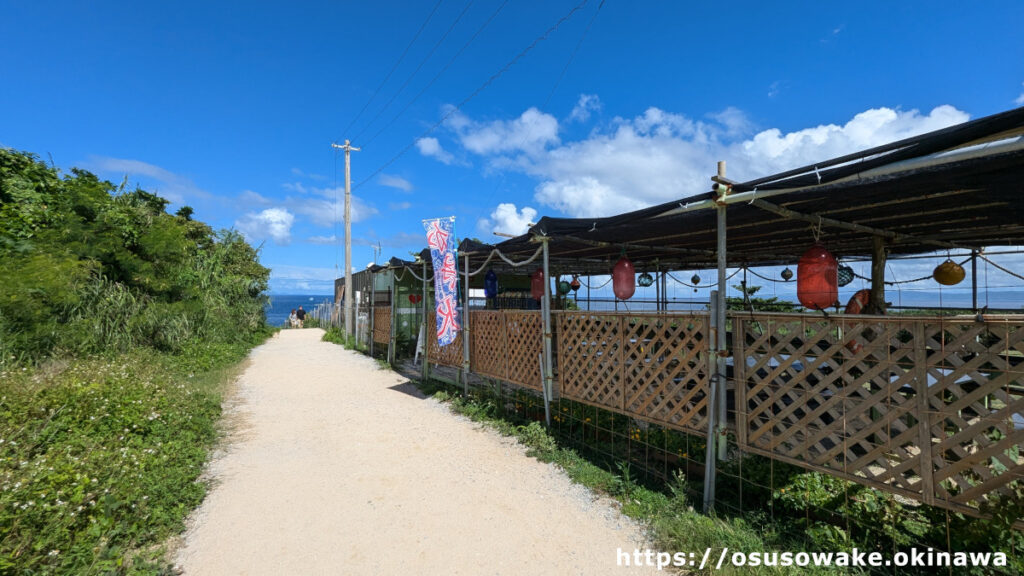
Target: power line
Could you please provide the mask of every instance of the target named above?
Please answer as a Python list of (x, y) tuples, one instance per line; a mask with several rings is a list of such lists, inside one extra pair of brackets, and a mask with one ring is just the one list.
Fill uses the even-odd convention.
[(606, 0), (601, 0), (595, 12), (588, 23), (574, 49), (547, 97), (543, 107), (547, 107), (557, 88), (559, 86), (572, 62), (577, 54)]
[(354, 118), (350, 121), (349, 125), (343, 130), (343, 134), (348, 133), (349, 131), (362, 115), (401, 63), (411, 48), (441, 5), (444, 0), (438, 0), (429, 14), (405, 49), (386, 76)]
[(509, 0), (505, 0), (477, 30), (470, 38), (433, 78), (418, 92), (414, 98), (410, 101), (381, 128), (372, 136), (368, 139), (364, 145), (368, 145), (373, 142), (376, 138), (388, 128), (438, 80), (494, 19), (502, 10), (507, 4)]
[(450, 117), (494, 82), (540, 43), (546, 39), (564, 23), (587, 4), (590, 0), (583, 0), (567, 13), (498, 71), (492, 75), (482, 84), (468, 96), (452, 108), (438, 121), (400, 150), (397, 154), (374, 171), (366, 178), (353, 187), (353, 191), (359, 188), (407, 153), (419, 140), (427, 136), (439, 127)]
[(465, 14), (473, 4), (474, 0), (469, 0), (465, 6), (442, 36), (434, 45), (431, 49), (405, 81), (392, 96), (376, 114), (364, 127), (360, 132), (356, 134), (355, 139), (359, 139), (373, 124), (405, 89), (416, 75), (433, 55), (460, 21)]

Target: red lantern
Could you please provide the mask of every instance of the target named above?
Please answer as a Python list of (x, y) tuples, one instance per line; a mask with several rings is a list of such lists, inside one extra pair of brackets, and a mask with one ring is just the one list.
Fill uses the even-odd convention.
[(545, 279), (543, 270), (539, 267), (531, 276), (531, 294), (534, 300), (540, 301), (543, 299), (545, 290), (544, 288), (545, 284)]
[(419, 294), (409, 294), (408, 297), (409, 301), (413, 304), (417, 304), (422, 300), (422, 296)]
[(802, 255), (798, 263), (797, 278), (797, 292), (798, 298), (802, 305), (809, 309), (822, 310), (832, 306), (837, 302), (838, 296), (837, 260), (823, 245), (816, 243)]
[(635, 270), (633, 264), (624, 255), (616, 264), (613, 269), (613, 290), (615, 297), (621, 300), (626, 300), (633, 296), (635, 292)]

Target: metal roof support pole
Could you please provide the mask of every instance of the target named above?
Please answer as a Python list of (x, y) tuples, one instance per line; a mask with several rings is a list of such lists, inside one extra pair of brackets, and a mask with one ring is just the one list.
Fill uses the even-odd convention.
[(396, 340), (397, 330), (397, 315), (398, 313), (397, 298), (398, 289), (396, 277), (393, 271), (391, 271), (391, 307), (390, 330), (390, 337), (388, 353), (388, 360), (389, 364), (394, 365), (397, 355), (397, 344)]
[(871, 274), (872, 282), (868, 313), (875, 314), (884, 314), (886, 309), (885, 296), (885, 282), (884, 284), (886, 260), (885, 238), (876, 235), (872, 237), (872, 257)]
[[(704, 496), (704, 509), (707, 513), (713, 510), (715, 501), (716, 459), (725, 459), (726, 441), (726, 358), (728, 353), (726, 343), (726, 319), (727, 233), (726, 204), (724, 200), (728, 191), (728, 186), (721, 185), (716, 209), (717, 213), (716, 235), (717, 245), (717, 289), (711, 293), (711, 350), (714, 370), (710, 382), (708, 416), (708, 435), (706, 447), (706, 462)], [(718, 163), (717, 178), (724, 180), (726, 169), (725, 161)]]
[(543, 392), (546, 424), (549, 428), (551, 424), (550, 411), (550, 402), (552, 398), (553, 382), (552, 335), (550, 301), (551, 296), (548, 237), (541, 237), (543, 253), (543, 271), (545, 279), (542, 306), (542, 312), (544, 347), (543, 352), (544, 359)]
[(421, 341), (420, 345), (422, 350), (422, 380), (425, 384), (429, 379), (429, 343), (430, 339), (429, 332), (432, 328), (427, 325), (428, 316), (427, 312), (428, 302), (428, 288), (427, 265), (425, 260), (422, 265), (422, 308)]
[(464, 394), (468, 396), (468, 381), (470, 369), (470, 307), (469, 302), (470, 280), (470, 258), (468, 252), (465, 256), (465, 281), (463, 293), (464, 297), (463, 304), (462, 332), (463, 340), (463, 350), (464, 356), (462, 370), (462, 374)]
[(971, 250), (971, 264), (972, 286), (972, 308), (974, 313), (977, 314), (978, 310), (977, 297), (977, 257), (978, 253), (977, 250)]

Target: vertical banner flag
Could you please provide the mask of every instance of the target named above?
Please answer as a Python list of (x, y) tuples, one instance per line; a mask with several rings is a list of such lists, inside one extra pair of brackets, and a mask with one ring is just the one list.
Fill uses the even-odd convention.
[(454, 233), (454, 217), (423, 221), (431, 254), (434, 273), (436, 312), (436, 327), (439, 346), (446, 346), (454, 341), (460, 328), (457, 306), (458, 278), (456, 248)]

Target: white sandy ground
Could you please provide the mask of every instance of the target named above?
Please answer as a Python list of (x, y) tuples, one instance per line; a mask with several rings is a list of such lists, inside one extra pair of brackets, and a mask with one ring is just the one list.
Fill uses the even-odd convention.
[(555, 575), (646, 574), (652, 570), (616, 566), (616, 550), (645, 549), (642, 531), (609, 503), (572, 482), (555, 467), (527, 457), (517, 443), (450, 413), (446, 407), (423, 397), (398, 374), (380, 369), (372, 359), (320, 341), (321, 329), (286, 330), (253, 351), (228, 412), (232, 431), (208, 470), (215, 486), (192, 517), (176, 562), (186, 575), (279, 574)]

